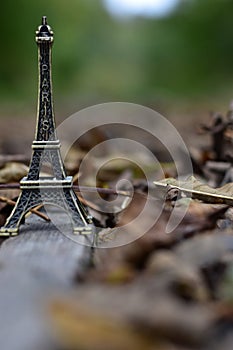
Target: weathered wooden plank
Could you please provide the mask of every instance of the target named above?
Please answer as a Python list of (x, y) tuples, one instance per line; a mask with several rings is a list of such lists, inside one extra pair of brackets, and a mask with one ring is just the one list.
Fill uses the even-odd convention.
[(59, 229), (52, 223), (43, 222), (43, 220), (33, 215), (28, 218), (25, 224), (21, 226), (19, 235), (13, 238), (8, 239), (0, 246), (0, 349), (9, 350), (32, 350), (47, 349), (52, 350), (57, 348), (51, 334), (47, 320), (46, 308), (49, 301), (57, 292), (65, 292), (72, 288), (73, 284), (77, 284), (78, 277), (83, 275), (91, 262), (92, 251), (91, 246), (84, 245), (93, 238), (81, 236), (79, 238), (79, 243), (75, 242), (64, 235), (63, 233), (69, 234), (72, 238), (71, 228), (67, 222), (67, 216), (61, 213), (54, 212), (60, 224)]

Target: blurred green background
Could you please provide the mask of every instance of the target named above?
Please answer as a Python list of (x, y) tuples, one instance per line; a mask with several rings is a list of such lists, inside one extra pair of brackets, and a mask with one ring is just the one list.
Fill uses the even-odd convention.
[(33, 1), (19, 0), (2, 2), (1, 9), (0, 102), (0, 116), (6, 114), (15, 115), (34, 110), (36, 104), (37, 88), (37, 50), (34, 38), (34, 33), (41, 20), (41, 15), (47, 15), (48, 21), (55, 33), (55, 42), (53, 50), (53, 81), (56, 109), (71, 112), (96, 103), (115, 101), (129, 101), (151, 106), (162, 110), (185, 106), (195, 107), (208, 104), (212, 107), (218, 104), (227, 104), (233, 95), (233, 27), (232, 22), (233, 0), (180, 0), (176, 8), (167, 16), (158, 18), (141, 16), (126, 18), (113, 17), (107, 10), (102, 0), (47, 0)]

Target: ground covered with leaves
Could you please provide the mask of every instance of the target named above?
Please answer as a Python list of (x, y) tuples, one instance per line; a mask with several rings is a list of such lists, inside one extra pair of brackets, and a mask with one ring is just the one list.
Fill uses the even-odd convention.
[[(233, 348), (233, 170), (233, 112), (229, 111), (225, 117), (218, 114), (211, 115), (210, 123), (199, 128), (200, 133), (207, 134), (211, 142), (205, 147), (190, 149), (195, 176), (181, 183), (176, 181), (175, 169), (170, 162), (164, 163), (166, 179), (159, 179), (159, 170), (150, 166), (156, 182), (147, 183), (138, 171), (132, 164), (118, 161), (107, 167), (99, 173), (99, 194), (108, 201), (118, 198), (118, 213), (106, 213), (90, 190), (82, 189), (89, 194), (83, 199), (78, 188), (80, 175), (78, 171), (80, 162), (85, 153), (86, 144), (89, 140), (84, 139), (75, 146), (66, 161), (66, 167), (69, 173), (74, 176), (77, 193), (92, 215), (95, 223), (100, 228), (99, 239), (103, 246), (110, 246), (115, 237), (111, 235), (112, 229), (125, 225), (140, 214), (147, 199), (148, 187), (154, 187), (155, 197), (149, 199), (149, 207), (143, 219), (147, 222), (161, 204), (160, 200), (155, 200), (156, 195), (165, 200), (162, 212), (158, 220), (145, 234), (137, 236), (138, 227), (132, 224), (126, 228), (124, 234), (128, 237), (132, 237), (132, 243), (117, 247), (94, 249), (90, 266), (83, 274), (73, 279), (71, 288), (51, 299), (48, 308), (48, 320), (53, 327), (58, 349), (110, 350), (147, 349), (176, 350), (192, 349), (205, 350), (229, 350)], [(6, 154), (1, 159), (0, 180), (1, 184), (0, 199), (0, 224), (3, 225), (19, 193), (17, 186), (20, 179), (27, 174), (29, 159)], [(177, 215), (186, 210), (183, 220), (170, 234), (166, 233), (166, 225), (175, 206)], [(128, 178), (134, 185), (134, 194), (132, 199), (127, 188), (116, 188), (116, 183), (122, 178)], [(91, 139), (98, 142), (107, 138), (102, 130), (95, 130)], [(99, 164), (97, 160), (91, 158), (89, 171)], [(86, 180), (87, 187), (94, 186)], [(35, 209), (44, 215), (40, 208)]]

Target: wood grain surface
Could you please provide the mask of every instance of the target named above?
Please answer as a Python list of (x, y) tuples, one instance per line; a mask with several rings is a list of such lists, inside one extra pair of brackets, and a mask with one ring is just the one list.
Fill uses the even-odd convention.
[[(20, 234), (4, 241), (0, 248), (0, 350), (47, 350), (60, 349), (54, 340), (53, 333), (47, 321), (47, 306), (51, 298), (55, 297), (56, 293), (65, 293), (81, 282), (81, 278), (91, 263), (92, 251), (90, 244), (92, 237), (88, 236), (73, 236), (67, 216), (63, 213), (54, 210), (52, 214), (53, 222), (46, 222), (32, 214), (20, 228)], [(64, 233), (69, 234), (68, 238)]]

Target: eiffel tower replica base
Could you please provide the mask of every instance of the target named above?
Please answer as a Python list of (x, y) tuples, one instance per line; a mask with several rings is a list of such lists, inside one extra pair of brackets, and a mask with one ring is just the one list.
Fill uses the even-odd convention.
[[(15, 206), (4, 227), (0, 228), (0, 236), (4, 236), (17, 235), (21, 223), (26, 213), (36, 206), (43, 205), (54, 205), (66, 211), (70, 218), (73, 228), (73, 234), (88, 234), (93, 233), (94, 229), (91, 219), (82, 205), (72, 188), (72, 177), (67, 176), (65, 171), (60, 152), (60, 143), (56, 136), (55, 121), (53, 109), (52, 92), (51, 65), (51, 49), (53, 41), (53, 33), (50, 27), (47, 23), (46, 17), (42, 17), (42, 24), (36, 33), (36, 41), (38, 45), (39, 73), (39, 84), (37, 122), (35, 140), (32, 145), (33, 153), (27, 177), (23, 178), (20, 183), (21, 193)], [(40, 176), (42, 166), (48, 164), (52, 167), (53, 176)]]
[(5, 226), (0, 229), (0, 236), (14, 236), (18, 234), (19, 227), (26, 213), (30, 211), (33, 208), (42, 205), (53, 205), (67, 212), (70, 218), (74, 234), (88, 234), (93, 233), (93, 228), (91, 224), (91, 219), (80, 207), (77, 202), (77, 198), (72, 188), (72, 177), (67, 177), (63, 180), (55, 180), (52, 178), (45, 178), (38, 181), (31, 181), (24, 177), (20, 183), (21, 193), (14, 208), (5, 225)]

